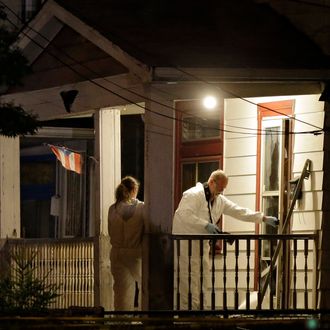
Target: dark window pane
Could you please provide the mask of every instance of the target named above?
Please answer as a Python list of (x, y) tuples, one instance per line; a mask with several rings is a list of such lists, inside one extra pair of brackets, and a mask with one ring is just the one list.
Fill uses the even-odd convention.
[(272, 127), (266, 129), (264, 158), (265, 159), (264, 172), (264, 191), (279, 191), (279, 166), (280, 156), (279, 152), (280, 140), (280, 134), (278, 133), (281, 127)]
[(209, 113), (203, 118), (188, 116), (183, 117), (182, 128), (182, 141), (184, 142), (196, 140), (203, 140), (213, 138), (220, 138), (220, 111), (215, 111), (210, 113)]
[(195, 185), (197, 181), (196, 174), (196, 164), (194, 163), (187, 163), (182, 165), (182, 192), (186, 190)]
[(198, 163), (198, 181), (203, 183), (207, 181), (211, 173), (219, 168), (219, 162), (217, 161), (211, 161), (213, 162), (208, 162)]

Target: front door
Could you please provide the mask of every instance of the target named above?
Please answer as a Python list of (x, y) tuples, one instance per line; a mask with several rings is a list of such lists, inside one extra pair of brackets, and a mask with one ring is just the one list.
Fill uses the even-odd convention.
[[(258, 142), (258, 164), (257, 179), (258, 207), (265, 215), (277, 217), (280, 221), (280, 229), (282, 227), (288, 211), (289, 205), (289, 181), (291, 177), (292, 149), (292, 120), (291, 118), (293, 103), (292, 101), (283, 101), (264, 104), (260, 104), (258, 108), (258, 125), (259, 129)], [(269, 283), (269, 287), (279, 302), (279, 297), (281, 294), (281, 302), (289, 300), (287, 295), (289, 282), (288, 274), (289, 262), (288, 256), (281, 256), (280, 260), (277, 264), (277, 267), (272, 275), (272, 283)], [(260, 265), (261, 279), (265, 279), (269, 269), (270, 261), (276, 247), (274, 243), (271, 247), (270, 242), (265, 242), (260, 253), (259, 257), (261, 261)], [(278, 230), (268, 225), (263, 224), (261, 227), (261, 234), (277, 234)]]

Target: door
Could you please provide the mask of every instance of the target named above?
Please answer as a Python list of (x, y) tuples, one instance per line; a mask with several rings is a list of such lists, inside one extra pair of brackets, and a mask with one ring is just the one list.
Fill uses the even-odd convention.
[[(258, 110), (258, 125), (259, 129), (258, 144), (257, 185), (257, 207), (266, 215), (277, 217), (280, 221), (279, 229), (282, 227), (288, 211), (289, 203), (289, 181), (291, 177), (292, 149), (292, 118), (291, 118), (293, 103), (292, 101), (285, 101), (265, 104), (260, 106)], [(288, 300), (289, 284), (289, 256), (284, 255), (280, 259), (272, 276), (272, 283), (269, 284), (269, 291), (271, 289), (278, 301), (284, 302)], [(258, 259), (256, 265), (259, 265), (259, 257), (261, 260), (260, 266), (261, 280), (265, 279), (269, 269), (268, 267), (276, 245), (270, 246), (270, 242), (265, 242), (261, 251), (258, 251)], [(278, 229), (262, 223), (261, 228), (261, 234), (277, 234)]]

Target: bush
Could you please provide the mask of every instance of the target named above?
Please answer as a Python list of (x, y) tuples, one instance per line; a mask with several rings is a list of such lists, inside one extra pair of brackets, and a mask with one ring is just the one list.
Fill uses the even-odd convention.
[(40, 312), (45, 311), (59, 294), (57, 292), (59, 288), (57, 284), (47, 284), (46, 281), (49, 273), (41, 279), (36, 276), (36, 267), (33, 266), (36, 253), (27, 256), (22, 253), (14, 253), (11, 257), (13, 262), (11, 267), (12, 275), (5, 275), (0, 281), (0, 313), (17, 312)]

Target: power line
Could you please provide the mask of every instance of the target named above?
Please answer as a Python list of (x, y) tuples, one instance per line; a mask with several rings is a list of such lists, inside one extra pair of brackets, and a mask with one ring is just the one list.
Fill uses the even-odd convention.
[(330, 5), (318, 3), (313, 2), (305, 0), (286, 0), (290, 2), (295, 2), (295, 3), (307, 5), (321, 8), (330, 9)]
[[(49, 54), (65, 66), (81, 77), (95, 85), (109, 92), (118, 97), (147, 111), (160, 116), (176, 121), (189, 124), (189, 122), (183, 119), (181, 119), (160, 113), (143, 106), (120, 94), (115, 92), (91, 79), (69, 65), (60, 58), (42, 46), (42, 45), (32, 38), (26, 33), (23, 30), (22, 33), (39, 47)], [(254, 133), (242, 132), (238, 132), (231, 130), (224, 129), (217, 127), (212, 127), (208, 125), (195, 124), (195, 127), (200, 128), (207, 128), (229, 133), (238, 133), (248, 135), (255, 135)], [(177, 110), (172, 107), (166, 105), (160, 102), (150, 99), (148, 100), (159, 104), (172, 110)], [(148, 99), (141, 95), (118, 85), (120, 87), (130, 92), (146, 99)], [(16, 26), (11, 20), (7, 18), (8, 21), (15, 26)], [(49, 41), (48, 39), (43, 36), (37, 31), (36, 32), (44, 38)], [(102, 78), (104, 80), (113, 83), (113, 82), (106, 79)], [(65, 55), (70, 58), (66, 53)], [(76, 60), (75, 62), (79, 64)], [(9, 10), (9, 8), (5, 5)], [(93, 72), (92, 70), (89, 71)]]
[(262, 108), (273, 112), (278, 114), (289, 118), (302, 123), (318, 129), (317, 131), (312, 131), (309, 133), (317, 134), (324, 130), (322, 128), (315, 125), (286, 114), (279, 111), (253, 102), (234, 93), (224, 89), (224, 88), (216, 86), (203, 79), (185, 71), (185, 70), (181, 69), (178, 67), (176, 67), (177, 70), (191, 77), (208, 85), (210, 85), (214, 88), (218, 89), (233, 96), (251, 104)]
[[(50, 52), (48, 50), (33, 39), (26, 33), (23, 30), (23, 34), (26, 36), (40, 48), (48, 53), (56, 59), (65, 66), (86, 80), (109, 92), (126, 101), (154, 114), (165, 117), (169, 119), (182, 122), (187, 123), (185, 120), (170, 116), (154, 111), (131, 100), (90, 79), (90, 78), (82, 74), (77, 70), (70, 66), (57, 56)], [(170, 109), (176, 111), (186, 114), (185, 112), (179, 110), (153, 99), (147, 97), (122, 86), (114, 82), (102, 77), (102, 79), (114, 85), (146, 100), (153, 102), (162, 106)], [(195, 124), (197, 127), (208, 128), (225, 132), (232, 133), (254, 135), (255, 133), (240, 132), (224, 129), (217, 127), (213, 127), (206, 125)], [(72, 59), (75, 63), (80, 65), (87, 69), (94, 74), (99, 74), (94, 71), (65, 52), (61, 50), (65, 55), (68, 59)], [(247, 130), (252, 130), (257, 132), (256, 134), (261, 134), (265, 130), (251, 128), (239, 127), (225, 124), (225, 126)], [(27, 24), (28, 27), (39, 35), (48, 42), (50, 42), (50, 40)], [(245, 101), (257, 105), (252, 102), (225, 90), (221, 89), (223, 91)], [(310, 132), (289, 132), (292, 134), (306, 134), (311, 133), (316, 134), (316, 131)], [(20, 19), (19, 16), (15, 13), (6, 5), (1, 1), (2, 4), (13, 13), (16, 17)], [(180, 71), (187, 75), (191, 75), (184, 71), (177, 68)], [(282, 115), (285, 115), (275, 110), (269, 109)], [(7, 18), (10, 23), (17, 27), (14, 23)], [(201, 81), (205, 83), (209, 83), (199, 78), (197, 78)], [(192, 116), (203, 120), (204, 119), (194, 115)], [(293, 117), (289, 117), (297, 120), (299, 120)], [(309, 125), (314, 126), (308, 123), (304, 122)], [(285, 132), (280, 132), (278, 133), (282, 134)]]

